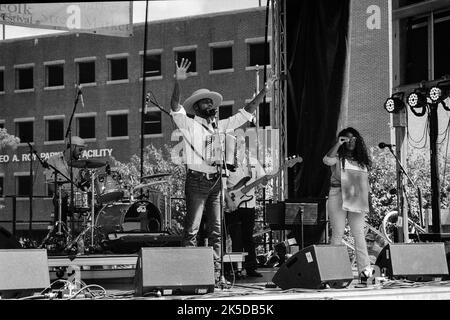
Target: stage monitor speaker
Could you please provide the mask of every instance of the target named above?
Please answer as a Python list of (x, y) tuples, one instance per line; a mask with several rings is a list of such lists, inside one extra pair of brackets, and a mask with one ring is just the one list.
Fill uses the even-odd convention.
[(327, 285), (333, 288), (343, 288), (348, 286), (353, 279), (353, 275), (348, 252), (346, 246), (318, 245), (312, 245), (303, 249), (288, 259), (279, 269), (274, 276), (272, 280), (277, 286), (284, 290), (292, 288), (303, 288), (318, 289), (323, 288)]
[(135, 292), (136, 296), (143, 296), (147, 294), (159, 292), (163, 295), (196, 294), (205, 294), (214, 291), (215, 280), (214, 273), (213, 252), (211, 247), (151, 247), (147, 248), (142, 248), (139, 253), (136, 269), (135, 280)]
[(50, 281), (47, 252), (45, 249), (11, 249), (9, 250), (0, 250), (0, 296), (3, 298), (14, 298), (32, 295), (36, 292), (39, 292), (50, 286)]
[(21, 248), (21, 244), (17, 240), (9, 231), (0, 226), (0, 249), (19, 249)]
[(405, 278), (414, 281), (428, 281), (435, 277), (442, 277), (449, 274), (444, 243), (405, 243), (401, 244), (389, 244), (385, 246), (377, 257), (376, 264), (380, 269), (381, 274), (385, 274), (389, 278)]

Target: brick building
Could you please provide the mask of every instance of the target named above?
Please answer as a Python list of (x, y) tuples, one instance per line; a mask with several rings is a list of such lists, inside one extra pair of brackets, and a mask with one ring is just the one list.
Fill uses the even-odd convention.
[[(0, 174), (5, 207), (0, 212), (0, 220), (6, 228), (11, 229), (12, 201), (8, 196), (17, 194), (17, 229), (27, 229), (29, 216), (30, 167), (28, 142), (32, 143), (35, 150), (45, 158), (65, 148), (64, 137), (73, 109), (76, 94), (75, 83), (82, 84), (84, 108), (79, 100), (72, 122), (72, 134), (84, 137), (88, 144), (85, 156), (106, 159), (111, 155), (120, 161), (126, 161), (134, 154), (140, 155), (142, 79), (144, 23), (134, 25), (134, 36), (128, 38), (83, 34), (62, 34), (1, 41), (0, 47), (0, 125), (16, 136), (20, 137), (22, 142), (16, 151), (3, 150), (0, 159)], [(153, 93), (159, 104), (169, 111), (175, 67), (174, 61), (183, 57), (191, 59), (190, 77), (182, 83), (182, 101), (194, 90), (203, 87), (220, 92), (224, 99), (219, 112), (220, 118), (229, 115), (245, 104), (256, 90), (256, 65), (262, 66), (264, 62), (265, 7), (230, 12), (195, 16), (187, 18), (166, 20), (149, 23), (147, 52), (146, 91)], [(157, 147), (170, 142), (171, 133), (175, 127), (169, 116), (150, 105), (145, 120), (145, 146), (152, 144)], [(46, 229), (52, 210), (51, 198), (47, 198), (33, 201), (33, 229)], [(33, 196), (48, 196), (41, 168), (37, 161), (33, 161)], [(266, 125), (270, 125), (270, 119), (259, 119)]]
[[(64, 137), (74, 105), (76, 92), (75, 83), (82, 83), (84, 106), (78, 104), (72, 123), (72, 135), (80, 135), (89, 143), (86, 156), (107, 159), (110, 155), (121, 161), (127, 161), (131, 156), (140, 152), (140, 135), (144, 24), (135, 24), (133, 37), (125, 38), (86, 34), (61, 34), (0, 41), (0, 125), (25, 142), (29, 141), (44, 158), (65, 148)], [(224, 100), (219, 112), (221, 118), (233, 113), (251, 98), (256, 88), (256, 65), (270, 65), (270, 58), (264, 61), (264, 46), (265, 22), (265, 7), (158, 21), (149, 23), (147, 52), (146, 91), (152, 92), (160, 104), (168, 111), (173, 84), (174, 59), (188, 58), (192, 61), (190, 77), (182, 83), (182, 101), (194, 90), (203, 87), (222, 93)], [(347, 124), (360, 129), (369, 146), (376, 146), (379, 141), (390, 141), (390, 116), (382, 107), (393, 85), (390, 81), (389, 32), (389, 9), (386, 1), (352, 1), (351, 13), (350, 56), (348, 68), (348, 95), (346, 99), (347, 111), (344, 115)], [(12, 199), (6, 196), (17, 195), (17, 229), (28, 229), (30, 172), (29, 149), (27, 143), (22, 143), (16, 151), (4, 150), (0, 151), (0, 185), (5, 207), (0, 210), (0, 224), (11, 231)], [(52, 205), (39, 164), (33, 161), (33, 195), (48, 197), (36, 199), (33, 204), (33, 230), (46, 230), (51, 220)], [(158, 146), (169, 143), (174, 126), (169, 116), (151, 105), (145, 119), (145, 146), (152, 144)], [(261, 125), (269, 126), (274, 123), (270, 116), (266, 118), (259, 117)], [(265, 107), (272, 110), (271, 100), (269, 96)], [(379, 20), (373, 19), (379, 11)], [(259, 88), (263, 77), (261, 71)]]

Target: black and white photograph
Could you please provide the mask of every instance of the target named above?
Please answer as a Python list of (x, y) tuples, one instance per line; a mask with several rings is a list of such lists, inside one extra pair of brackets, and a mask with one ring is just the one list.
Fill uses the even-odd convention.
[(149, 0), (145, 1), (50, 2), (1, 3), (0, 12), (0, 301), (83, 301), (96, 308), (97, 301), (159, 304), (158, 311), (176, 319), (223, 318), (285, 318), (293, 302), (343, 300), (450, 300), (450, 58), (450, 0)]

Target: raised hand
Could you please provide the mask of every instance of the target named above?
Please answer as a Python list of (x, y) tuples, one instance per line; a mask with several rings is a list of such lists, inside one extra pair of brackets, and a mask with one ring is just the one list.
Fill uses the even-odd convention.
[(175, 61), (176, 69), (176, 75), (175, 75), (177, 80), (185, 80), (187, 77), (187, 71), (189, 67), (191, 64), (191, 62), (187, 59), (182, 58), (180, 65), (179, 66), (177, 61)]

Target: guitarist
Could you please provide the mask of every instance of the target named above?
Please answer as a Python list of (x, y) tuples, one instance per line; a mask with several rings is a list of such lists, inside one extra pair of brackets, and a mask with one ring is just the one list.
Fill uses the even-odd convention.
[[(244, 267), (247, 277), (262, 277), (261, 273), (257, 271), (257, 264), (255, 244), (253, 236), (256, 212), (256, 201), (255, 188), (253, 188), (245, 194), (249, 196), (244, 202), (240, 199), (232, 199), (229, 192), (225, 192), (225, 200), (226, 204), (225, 215), (225, 220), (226, 228), (231, 238), (233, 252), (248, 252), (247, 256), (245, 256)], [(242, 163), (237, 166), (234, 172), (230, 171), (230, 174), (227, 180), (227, 191), (230, 190), (245, 178), (250, 178), (247, 183), (248, 184), (265, 175), (265, 172), (260, 163), (255, 159), (249, 163), (247, 155)]]

